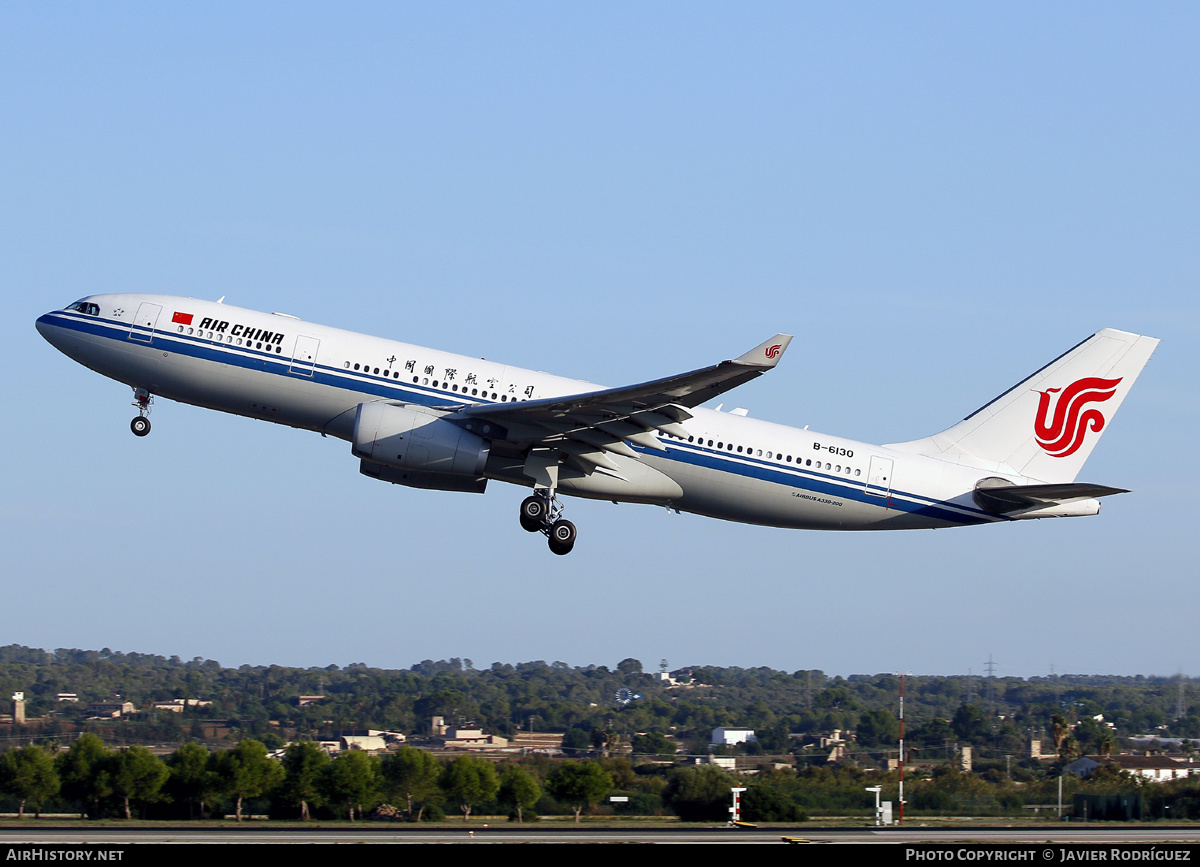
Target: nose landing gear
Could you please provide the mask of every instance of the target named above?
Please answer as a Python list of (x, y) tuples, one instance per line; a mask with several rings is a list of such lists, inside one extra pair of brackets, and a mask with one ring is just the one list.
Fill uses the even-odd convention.
[(139, 415), (132, 420), (130, 424), (131, 430), (135, 436), (142, 437), (146, 436), (151, 430), (151, 424), (149, 418), (153, 397), (145, 388), (134, 388), (135, 399), (132, 405), (138, 409)]
[(520, 524), (527, 532), (541, 532), (547, 536), (550, 550), (557, 555), (565, 555), (573, 549), (577, 536), (577, 531), (573, 523), (560, 517), (564, 509), (551, 489), (536, 489), (534, 494), (523, 501), (520, 508)]

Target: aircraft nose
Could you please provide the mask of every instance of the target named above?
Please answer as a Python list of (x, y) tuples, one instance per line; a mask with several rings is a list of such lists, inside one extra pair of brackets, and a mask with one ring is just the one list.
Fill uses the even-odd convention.
[(36, 327), (40, 334), (48, 339), (48, 333), (50, 329), (50, 314), (45, 314), (36, 319)]
[(36, 327), (40, 334), (52, 345), (59, 349), (59, 339), (61, 335), (61, 328), (55, 324), (52, 313), (48, 313), (39, 317), (36, 321)]

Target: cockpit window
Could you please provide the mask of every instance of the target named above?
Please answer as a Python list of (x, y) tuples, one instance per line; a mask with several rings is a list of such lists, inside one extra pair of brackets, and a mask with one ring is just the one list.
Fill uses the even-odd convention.
[(66, 310), (76, 311), (88, 315), (99, 316), (99, 309), (98, 304), (81, 301), (77, 301), (69, 306)]

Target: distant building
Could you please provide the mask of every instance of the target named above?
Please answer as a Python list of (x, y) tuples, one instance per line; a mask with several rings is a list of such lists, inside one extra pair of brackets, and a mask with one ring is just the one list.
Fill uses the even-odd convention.
[(1200, 772), (1200, 766), (1182, 762), (1166, 756), (1133, 756), (1124, 755), (1110, 757), (1084, 756), (1067, 765), (1065, 769), (1069, 772), (1081, 777), (1088, 777), (1105, 763), (1113, 763), (1123, 771), (1135, 775), (1152, 782), (1164, 782), (1191, 776)]
[(131, 702), (118, 700), (91, 703), (87, 706), (86, 711), (92, 717), (117, 718), (135, 713), (135, 707)]
[(155, 703), (152, 707), (156, 710), (163, 710), (178, 713), (182, 713), (185, 708), (190, 707), (206, 707), (212, 705), (212, 701), (205, 700), (176, 698), (168, 701)]
[(757, 740), (754, 730), (746, 728), (720, 727), (712, 730), (711, 745), (733, 745), (748, 742), (753, 742)]
[(522, 732), (518, 731), (510, 743), (524, 754), (557, 755), (562, 754), (562, 744), (565, 733)]
[(335, 732), (333, 740), (316, 742), (324, 749), (332, 755), (344, 750), (360, 750), (375, 754), (387, 751), (389, 745), (404, 743), (407, 739), (403, 733), (369, 729), (351, 731)]
[(737, 767), (737, 761), (736, 757), (730, 756), (706, 756), (702, 757), (696, 757), (695, 764), (709, 764), (714, 765), (728, 771), (736, 771)]
[(359, 750), (371, 753), (379, 753), (387, 751), (386, 739), (378, 735), (344, 735), (339, 738), (341, 750)]
[(443, 716), (434, 716), (432, 720), (432, 736), (441, 740), (447, 749), (480, 749), (493, 748), (500, 749), (507, 748), (509, 743), (508, 739), (497, 735), (485, 734), (480, 728), (472, 726), (446, 726)]
[(480, 728), (451, 726), (446, 728), (442, 737), (444, 746), (453, 749), (463, 749), (504, 748), (508, 746), (508, 740), (501, 736), (485, 734)]
[(828, 735), (820, 735), (818, 744), (821, 749), (841, 747), (844, 749), (846, 742), (845, 732), (839, 729), (835, 729)]

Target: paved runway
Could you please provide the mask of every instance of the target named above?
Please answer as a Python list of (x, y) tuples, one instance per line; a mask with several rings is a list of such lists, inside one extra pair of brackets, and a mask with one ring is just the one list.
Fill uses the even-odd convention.
[(365, 825), (361, 827), (271, 828), (267, 826), (199, 829), (193, 826), (62, 828), (44, 827), (0, 828), (0, 844), (79, 845), (125, 845), (143, 843), (206, 844), (374, 843), (378, 844), (447, 843), (485, 844), (500, 843), (627, 843), (690, 844), (761, 843), (780, 844), (782, 836), (799, 837), (817, 844), (874, 844), (878, 845), (923, 844), (1070, 844), (1083, 845), (1200, 843), (1200, 826), (1090, 825), (1041, 825), (1022, 828), (944, 828), (821, 828), (804, 825), (753, 829), (717, 826), (592, 828), (505, 825), (467, 829)]

